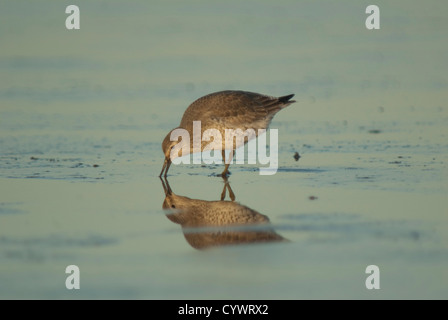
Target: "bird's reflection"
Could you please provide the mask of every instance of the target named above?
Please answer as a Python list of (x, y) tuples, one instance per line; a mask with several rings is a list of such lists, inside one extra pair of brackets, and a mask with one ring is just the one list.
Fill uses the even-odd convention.
[[(267, 242), (271, 242), (288, 241), (275, 232), (270, 224), (268, 217), (235, 201), (235, 196), (227, 179), (224, 179), (224, 187), (222, 192), (220, 201), (209, 201), (190, 198), (174, 194), (167, 180), (161, 179), (165, 194), (165, 197), (162, 208), (170, 212), (165, 215), (173, 222), (181, 225), (185, 238), (190, 245), (197, 249), (202, 249), (219, 246)], [(228, 190), (231, 201), (225, 199)]]

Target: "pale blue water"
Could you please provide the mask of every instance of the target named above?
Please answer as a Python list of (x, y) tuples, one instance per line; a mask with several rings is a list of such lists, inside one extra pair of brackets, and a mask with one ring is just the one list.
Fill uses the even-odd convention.
[[(444, 69), (447, 46), (446, 3), (408, 1), (404, 10), (402, 3), (376, 2), (381, 10), (381, 30), (368, 31), (364, 25), (366, 4), (347, 1), (247, 1), (213, 2), (80, 1), (81, 30), (65, 30), (66, 3), (5, 1), (0, 4), (0, 293), (2, 299), (20, 298), (266, 299), (349, 298), (373, 299), (448, 298), (447, 180), (448, 142), (447, 76)], [(229, 181), (239, 203), (268, 217), (275, 232), (290, 241), (285, 243), (263, 243), (196, 250), (186, 240), (180, 226), (169, 220), (162, 208), (165, 196), (159, 176), (163, 161), (160, 143), (168, 131), (177, 126), (186, 107), (202, 95), (225, 89), (239, 89), (279, 96), (295, 92), (297, 103), (278, 113), (271, 126), (279, 130), (279, 170), (274, 176), (260, 176), (256, 165), (232, 165)], [(219, 200), (224, 185), (222, 179), (211, 176), (222, 171), (222, 166), (172, 165), (168, 179), (175, 194), (201, 200)], [(74, 264), (81, 269), (81, 290), (65, 289), (65, 267)], [(366, 266), (376, 264), (381, 270), (381, 290), (366, 290)], [(296, 151), (302, 156), (297, 163), (292, 156)]]

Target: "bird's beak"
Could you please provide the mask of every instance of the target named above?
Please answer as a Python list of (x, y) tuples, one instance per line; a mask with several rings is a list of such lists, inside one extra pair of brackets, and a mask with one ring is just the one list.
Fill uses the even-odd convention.
[(169, 168), (171, 164), (171, 159), (169, 157), (165, 157), (165, 160), (163, 165), (162, 170), (159, 176), (160, 178), (164, 172), (165, 171), (164, 177), (167, 177), (167, 173)]

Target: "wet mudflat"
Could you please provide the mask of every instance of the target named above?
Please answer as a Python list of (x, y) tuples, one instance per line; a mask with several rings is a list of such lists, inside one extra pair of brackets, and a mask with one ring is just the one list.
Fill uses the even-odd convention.
[[(86, 2), (79, 5), (86, 20), (78, 34), (67, 34), (55, 18), (65, 11), (48, 1), (40, 18), (10, 2), (0, 21), (14, 31), (3, 34), (7, 45), (0, 55), (0, 283), (0, 298), (32, 298), (265, 299), (348, 298), (374, 299), (447, 298), (448, 242), (447, 190), (448, 136), (447, 79), (438, 66), (446, 46), (441, 10), (421, 11), (423, 4), (412, 2), (405, 17), (400, 7), (381, 2), (379, 6), (394, 18), (375, 36), (356, 26), (364, 17), (352, 18), (359, 9), (350, 2), (342, 2), (325, 23), (316, 23), (320, 11), (317, 4), (282, 3), (279, 8), (269, 3), (257, 3), (256, 15), (244, 4), (234, 3), (234, 7), (150, 5), (139, 1), (133, 7), (115, 2), (103, 6)], [(181, 198), (185, 216), (172, 209), (173, 197), (167, 199), (166, 182), (158, 178), (163, 162), (161, 143), (167, 132), (178, 124), (187, 105), (204, 94), (225, 89), (241, 89), (279, 96), (295, 92), (297, 102), (276, 115), (270, 127), (278, 129), (279, 167), (276, 175), (259, 176), (259, 165), (231, 164), (228, 183), (235, 197), (235, 205), (252, 221), (263, 222), (229, 229), (226, 225), (213, 225), (201, 230), (203, 219), (219, 219), (227, 214), (232, 201), (224, 180), (213, 175), (222, 172), (223, 165), (172, 165), (167, 180), (173, 194)], [(76, 264), (81, 270), (81, 290), (65, 289), (65, 267)], [(366, 290), (366, 266), (377, 265), (381, 272), (381, 290)], [(103, 24), (117, 16), (126, 22), (109, 30)], [(197, 203), (215, 211), (195, 215)], [(276, 46), (261, 46), (256, 40), (268, 37)], [(48, 35), (37, 44), (33, 40), (42, 32)], [(102, 11), (96, 20), (87, 18)], [(208, 29), (199, 26), (214, 21)], [(225, 204), (219, 202), (225, 189)]]

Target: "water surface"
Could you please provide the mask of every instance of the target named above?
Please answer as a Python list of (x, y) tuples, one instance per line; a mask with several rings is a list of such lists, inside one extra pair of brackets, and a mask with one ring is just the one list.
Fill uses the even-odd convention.
[[(448, 233), (447, 198), (448, 124), (446, 60), (447, 44), (446, 3), (407, 1), (405, 10), (399, 3), (377, 2), (381, 10), (381, 30), (368, 31), (364, 25), (366, 3), (315, 1), (232, 1), (222, 4), (205, 2), (77, 1), (81, 11), (81, 30), (65, 30), (65, 7), (70, 3), (3, 1), (0, 12), (0, 258), (0, 297), (35, 299), (119, 298), (140, 299), (310, 299), (314, 298), (397, 299), (448, 299)], [(288, 241), (258, 242), (216, 246), (199, 250), (188, 242), (181, 225), (173, 222), (162, 207), (166, 197), (159, 175), (163, 161), (160, 143), (168, 131), (177, 126), (184, 110), (192, 101), (208, 93), (227, 89), (243, 89), (277, 96), (295, 93), (297, 102), (278, 114), (270, 126), (279, 130), (279, 171), (273, 176), (260, 176), (257, 165), (231, 165), (229, 183), (238, 203), (269, 219), (269, 231)], [(200, 201), (220, 201), (225, 181), (213, 175), (222, 171), (222, 165), (172, 165), (168, 181), (175, 194)], [(81, 290), (65, 289), (65, 267), (74, 264), (81, 269)], [(376, 264), (381, 270), (381, 290), (366, 290), (366, 266)], [(295, 151), (302, 156), (295, 162)]]

